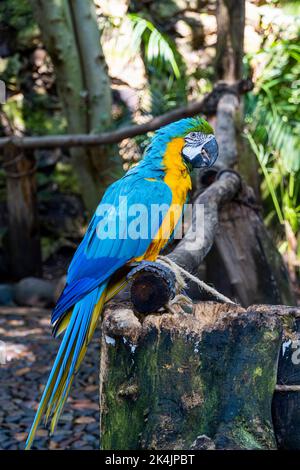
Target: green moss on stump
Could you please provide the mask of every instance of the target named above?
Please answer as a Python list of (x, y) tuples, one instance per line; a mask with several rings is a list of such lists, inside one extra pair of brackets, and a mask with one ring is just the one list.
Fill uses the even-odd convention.
[(189, 315), (177, 314), (173, 315), (147, 316), (141, 324), (129, 309), (107, 311), (103, 324), (100, 401), (101, 405), (101, 449), (189, 449), (197, 437), (203, 434), (214, 440), (216, 448), (257, 449), (268, 449), (276, 447), (271, 415), (271, 403), (276, 377), (277, 356), (281, 341), (281, 324), (275, 315), (248, 311), (228, 305), (209, 303), (197, 305), (195, 314)]

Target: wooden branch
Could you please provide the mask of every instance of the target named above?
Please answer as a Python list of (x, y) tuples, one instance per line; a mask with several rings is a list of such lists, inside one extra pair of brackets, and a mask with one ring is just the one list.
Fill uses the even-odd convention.
[[(178, 244), (168, 256), (171, 260), (183, 268), (190, 273), (196, 274), (200, 264), (209, 251), (213, 243), (218, 225), (218, 213), (223, 204), (233, 198), (238, 191), (241, 185), (239, 174), (229, 170), (223, 172), (218, 175), (218, 179), (201, 194), (196, 199), (193, 204), (204, 205), (204, 238), (194, 235), (200, 231), (196, 230), (197, 216), (195, 210), (193, 213), (192, 224), (182, 240)], [(130, 275), (133, 279), (130, 291), (130, 299), (136, 310), (140, 313), (147, 313), (155, 311), (164, 306), (175, 296), (175, 278), (170, 275), (173, 272), (158, 263), (155, 263), (156, 268), (151, 269), (151, 263), (140, 264), (139, 268), (133, 270)]]
[(8, 222), (8, 233), (9, 257), (11, 274), (15, 280), (23, 277), (35, 275), (41, 275), (42, 269), (40, 239), (36, 195), (35, 162), (32, 155), (28, 155), (23, 151), (13, 146), (8, 145), (5, 149), (4, 156), (4, 167), (6, 171)]
[(175, 287), (176, 280), (175, 275), (171, 270), (159, 263), (144, 262), (142, 261), (137, 267), (132, 270), (128, 276), (128, 279), (132, 278), (131, 291), (131, 301), (136, 311), (143, 314), (156, 311), (168, 303), (168, 301), (174, 297), (176, 292)]
[(300, 392), (300, 385), (289, 385), (277, 384), (275, 389), (279, 392)]
[(225, 93), (218, 102), (217, 111), (217, 121), (215, 131), (219, 147), (219, 157), (216, 163), (216, 167), (220, 169), (228, 168), (232, 168), (237, 162), (238, 151), (237, 148), (236, 127), (237, 115), (239, 107), (239, 101), (236, 95), (227, 93)]
[(179, 108), (152, 119), (147, 123), (125, 127), (111, 132), (107, 132), (100, 134), (86, 134), (58, 135), (35, 137), (16, 137), (16, 136), (0, 138), (0, 148), (5, 146), (10, 143), (20, 148), (52, 148), (59, 147), (63, 148), (83, 146), (96, 146), (102, 144), (111, 144), (120, 142), (126, 138), (130, 138), (150, 132), (179, 119), (193, 116), (199, 113), (208, 114), (213, 114), (216, 110), (218, 101), (225, 92), (235, 94), (244, 93), (250, 90), (253, 84), (248, 80), (244, 80), (232, 85), (220, 84), (216, 86), (214, 90), (201, 101), (191, 103), (184, 107)]
[(196, 213), (194, 212), (191, 226), (185, 235), (172, 252), (168, 255), (170, 259), (181, 266), (192, 274), (196, 274), (199, 266), (209, 251), (213, 243), (218, 225), (218, 212), (223, 205), (234, 197), (241, 187), (241, 180), (239, 176), (236, 172), (229, 170), (225, 170), (217, 176), (216, 181), (209, 186), (205, 191), (198, 196), (193, 204), (204, 205), (204, 236), (203, 240), (199, 237), (195, 237), (196, 221)]

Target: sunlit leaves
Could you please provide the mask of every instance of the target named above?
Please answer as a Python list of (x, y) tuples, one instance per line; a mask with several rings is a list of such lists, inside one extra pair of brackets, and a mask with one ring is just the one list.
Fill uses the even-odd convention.
[[(276, 217), (282, 225), (287, 222), (295, 234), (299, 231), (300, 225), (300, 108), (300, 57), (299, 32), (298, 36), (289, 40), (276, 40), (271, 44), (264, 47), (254, 59), (264, 65), (260, 68), (261, 72), (257, 78), (255, 93), (247, 98), (247, 114), (246, 119), (249, 131), (247, 136), (253, 150), (260, 164), (264, 179), (262, 185), (262, 196), (269, 211), (266, 219), (270, 222)], [(271, 200), (273, 205), (268, 205)]]
[(145, 54), (148, 62), (158, 67), (162, 67), (164, 65), (168, 65), (176, 78), (180, 78), (180, 74), (179, 65), (176, 59), (176, 49), (168, 37), (159, 31), (150, 21), (143, 18), (136, 14), (129, 14), (128, 16), (133, 25), (132, 46), (133, 50), (136, 51), (140, 48), (142, 43), (145, 48)]

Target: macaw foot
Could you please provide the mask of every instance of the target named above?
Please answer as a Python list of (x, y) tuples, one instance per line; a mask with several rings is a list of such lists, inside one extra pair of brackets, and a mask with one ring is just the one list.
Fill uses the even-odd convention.
[[(193, 312), (193, 301), (188, 296), (181, 293), (176, 295), (173, 299), (169, 301), (165, 308), (166, 308), (166, 310), (173, 314), (178, 313), (189, 313), (189, 314)], [(177, 305), (179, 308), (179, 312), (176, 307)]]

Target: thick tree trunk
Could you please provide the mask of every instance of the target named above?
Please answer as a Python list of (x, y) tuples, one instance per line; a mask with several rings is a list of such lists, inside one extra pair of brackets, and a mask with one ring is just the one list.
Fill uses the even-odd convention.
[[(69, 5), (73, 20), (74, 33), (76, 37), (78, 50), (85, 86), (87, 90), (87, 110), (88, 132), (99, 134), (108, 129), (111, 124), (111, 118), (112, 96), (106, 63), (101, 44), (101, 40), (100, 31), (97, 22), (96, 14), (93, 1), (79, 0), (69, 0)], [(121, 162), (118, 156), (117, 146), (110, 147), (102, 146), (86, 150), (96, 171), (94, 177), (96, 181), (98, 193), (102, 195), (107, 186), (117, 179), (121, 175), (122, 169)]]
[[(100, 35), (93, 10), (94, 8), (93, 2), (80, 0), (73, 2), (66, 0), (58, 2), (42, 0), (31, 0), (37, 20), (40, 26), (43, 40), (54, 64), (58, 89), (60, 94), (68, 124), (68, 131), (75, 134), (106, 130), (110, 123), (111, 109), (111, 94), (103, 55), (100, 43)], [(106, 177), (103, 182), (99, 174), (100, 169), (95, 167), (95, 160), (93, 154), (96, 150), (91, 152), (81, 148), (72, 150), (73, 165), (79, 180), (84, 201), (86, 206), (91, 213), (94, 209), (104, 188), (108, 182)], [(107, 162), (103, 153), (102, 157), (105, 161), (103, 165), (107, 170)]]
[(287, 269), (270, 235), (265, 227), (251, 189), (244, 186), (237, 198), (223, 207), (219, 219), (219, 223), (212, 249), (206, 259), (206, 281), (213, 284), (215, 288), (230, 298), (238, 301), (244, 306), (248, 306), (254, 303), (262, 303), (295, 305), (295, 300), (291, 287)]
[(217, 10), (216, 14), (217, 20), (217, 43), (215, 67), (216, 73), (216, 78), (219, 80), (224, 80), (228, 82), (233, 82), (242, 78), (242, 69), (244, 38), (245, 16), (245, 0), (217, 0)]
[[(243, 105), (233, 94), (229, 94), (223, 96), (218, 105), (218, 117), (216, 131), (220, 149), (220, 157), (218, 162), (218, 166), (236, 168), (249, 186), (253, 188), (257, 197), (259, 198), (259, 189), (258, 166), (256, 159), (246, 142), (245, 138), (241, 137), (243, 121), (242, 117)], [(218, 0), (216, 13), (217, 23), (217, 41), (215, 67), (216, 80), (221, 80), (228, 84), (242, 79), (243, 73), (243, 67), (245, 15), (245, 0)]]
[(300, 314), (299, 309), (295, 308), (294, 311), (288, 310), (283, 317), (284, 321), (284, 341), (280, 351), (278, 368), (277, 385), (272, 407), (274, 424), (278, 447), (279, 449), (300, 450)]
[(113, 304), (106, 310), (102, 328), (100, 383), (101, 431), (101, 449), (187, 449), (194, 448), (239, 449), (275, 449), (276, 445), (271, 413), (271, 404), (276, 382), (278, 357), (282, 340), (282, 314), (290, 314), (285, 307), (253, 306), (245, 310), (239, 306), (207, 302), (196, 305), (192, 314), (158, 314), (137, 318), (130, 307)]
[(18, 279), (28, 276), (37, 275), (41, 275), (41, 252), (37, 211), (36, 191), (35, 168), (35, 162), (33, 156), (26, 155), (26, 152), (9, 145), (5, 148), (4, 155), (4, 167), (6, 171), (7, 180), (7, 200), (9, 232), (9, 250), (10, 270), (13, 278)]

